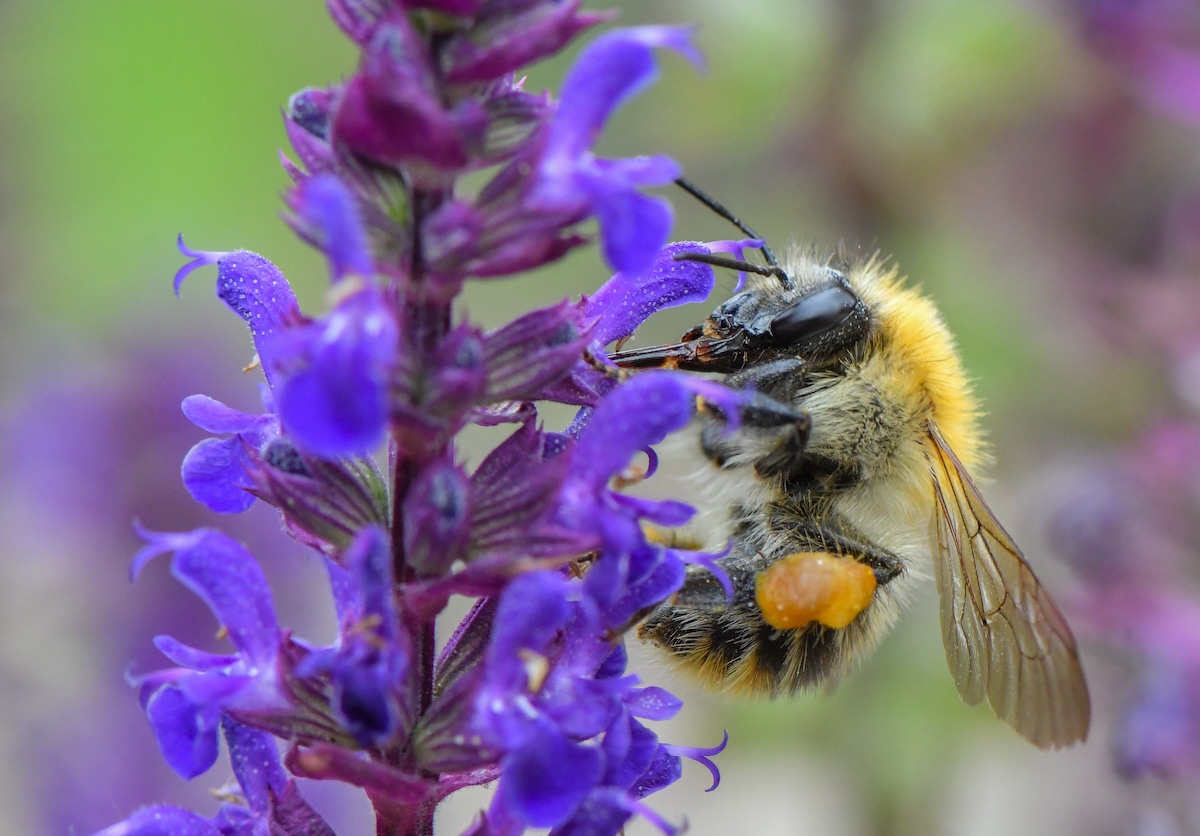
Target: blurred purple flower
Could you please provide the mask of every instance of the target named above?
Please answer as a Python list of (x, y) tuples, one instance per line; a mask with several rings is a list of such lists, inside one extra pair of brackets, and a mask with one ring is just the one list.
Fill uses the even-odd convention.
[(1113, 646), (1133, 662), (1133, 679), (1126, 687), (1125, 705), (1118, 718), (1115, 737), (1115, 760), (1118, 771), (1131, 779), (1150, 773), (1173, 779), (1200, 779), (1200, 592), (1194, 576), (1195, 557), (1200, 548), (1200, 531), (1195, 524), (1200, 507), (1200, 425), (1174, 423), (1153, 428), (1132, 448), (1090, 468), (1080, 486), (1070, 491), (1051, 519), (1051, 541), (1085, 579), (1083, 594), (1074, 601), (1075, 612), (1093, 640)]
[(1193, 123), (1200, 122), (1200, 15), (1192, 4), (1170, 0), (1073, 0), (1072, 7), (1085, 40), (1102, 56), (1125, 72), (1142, 95), (1157, 106), (1177, 117)]

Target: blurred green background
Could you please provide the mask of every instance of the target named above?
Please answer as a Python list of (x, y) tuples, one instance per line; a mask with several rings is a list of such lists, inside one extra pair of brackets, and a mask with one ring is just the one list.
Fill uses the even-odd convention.
[[(188, 803), (204, 811), (212, 774), (185, 785), (162, 766), (125, 674), (159, 666), (148, 640), (157, 632), (211, 636), (210, 618), (173, 587), (162, 565), (132, 588), (126, 581), (134, 515), (155, 529), (222, 523), (190, 506), (176, 475), (180, 458), (200, 436), (177, 411), (180, 397), (200, 391), (253, 407), (255, 385), (237, 372), (252, 356), (242, 325), (213, 300), (210, 274), (197, 273), (172, 297), (178, 232), (196, 249), (251, 249), (270, 257), (288, 274), (307, 310), (323, 308), (324, 264), (280, 223), (282, 109), (292, 91), (337, 80), (353, 71), (354, 52), (315, 2), (0, 2), (0, 404), (6, 424), (0, 514), (0, 834), (87, 833), (118, 820), (144, 802)], [(782, 251), (793, 242), (888, 253), (940, 303), (985, 400), (996, 460), (988, 497), (1057, 596), (1070, 603), (1075, 581), (1044, 545), (1045, 510), (1079, 460), (1128, 441), (1147, 420), (1180, 409), (1160, 347), (1114, 326), (1101, 285), (1158, 271), (1163, 217), (1200, 182), (1196, 128), (1170, 119), (1139, 98), (1121, 72), (1089, 52), (1065, 9), (1032, 0), (841, 2), (837, 0), (626, 0), (621, 22), (694, 22), (709, 66), (702, 75), (674, 56), (664, 56), (662, 81), (615, 117), (600, 147), (610, 154), (666, 153)], [(1121, 699), (1119, 665), (1084, 642), (1097, 716), (1089, 744), (1062, 754), (1034, 752), (985, 710), (962, 707), (944, 665), (931, 594), (864, 667), (833, 694), (774, 704), (732, 705), (687, 691), (689, 710), (665, 738), (712, 745), (729, 729), (721, 791), (703, 796), (707, 776), (697, 767), (652, 806), (697, 834), (1128, 834), (1159, 820), (1163, 788), (1121, 783), (1109, 766), (1108, 731)], [(466, 302), (485, 324), (497, 325), (534, 304), (593, 290), (607, 275), (593, 249), (523, 279), (472, 288)], [(287, 548), (269, 566), (285, 617), (315, 640), (332, 632), (315, 561)], [(679, 239), (732, 238), (725, 224), (673, 192)], [(362, 802), (312, 787), (341, 833), (369, 832)], [(705, 306), (665, 314), (650, 324), (645, 342), (673, 338), (707, 314)], [(269, 512), (255, 512), (234, 531), (279, 553)], [(528, 89), (553, 88), (576, 49), (532, 72)], [(457, 832), (481, 800), (476, 794), (445, 810), (442, 832)], [(662, 678), (650, 654), (638, 653), (637, 668), (646, 678)]]

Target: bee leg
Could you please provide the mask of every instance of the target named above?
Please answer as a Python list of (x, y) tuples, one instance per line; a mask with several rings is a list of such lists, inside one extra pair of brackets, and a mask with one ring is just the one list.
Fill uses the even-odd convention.
[(794, 692), (835, 677), (844, 665), (842, 635), (846, 632), (814, 624), (794, 630), (779, 630), (766, 623), (755, 600), (756, 577), (778, 560), (739, 543), (728, 557), (717, 561), (731, 580), (735, 593), (730, 601), (717, 578), (701, 566), (689, 566), (683, 586), (670, 601), (651, 611), (637, 631), (640, 639), (666, 650), (680, 666), (710, 686), (744, 694), (770, 696)]
[(862, 538), (812, 520), (798, 517), (781, 519), (778, 515), (772, 520), (772, 528), (787, 532), (789, 539), (803, 545), (804, 550), (829, 552), (851, 557), (871, 568), (879, 585), (885, 585), (900, 575), (904, 569), (904, 562), (899, 556), (871, 544)]
[(771, 449), (782, 447), (794, 456), (803, 450), (810, 427), (810, 417), (762, 393), (754, 393), (749, 402), (742, 404), (739, 410), (740, 425), (738, 433), (732, 433), (719, 410), (715, 408), (711, 411), (723, 420), (708, 423), (701, 432), (701, 449), (719, 467), (726, 467), (729, 460), (736, 454), (743, 452), (746, 440), (745, 432), (751, 432), (767, 436), (761, 443), (769, 444)]
[[(766, 445), (769, 452), (755, 465), (759, 475), (767, 476), (790, 471), (804, 450), (811, 424), (808, 414), (789, 405), (803, 383), (805, 363), (798, 359), (784, 359), (751, 368), (728, 376), (724, 382), (732, 388), (751, 389), (750, 399), (739, 407), (740, 430), (759, 431), (760, 444)], [(705, 426), (701, 436), (701, 446), (708, 457), (720, 467), (725, 467), (733, 455), (744, 451), (744, 442), (730, 435), (728, 425), (723, 421)], [(716, 406), (711, 409), (716, 418), (726, 418)]]
[(757, 475), (766, 478), (790, 474), (802, 466), (805, 460), (804, 452), (807, 440), (807, 426), (802, 431), (800, 427), (794, 425), (784, 429), (780, 434), (776, 444), (764, 455), (755, 462), (754, 468)]
[(725, 384), (733, 388), (752, 388), (784, 404), (792, 403), (795, 396), (805, 383), (805, 371), (808, 365), (798, 357), (773, 361), (745, 369), (726, 377)]

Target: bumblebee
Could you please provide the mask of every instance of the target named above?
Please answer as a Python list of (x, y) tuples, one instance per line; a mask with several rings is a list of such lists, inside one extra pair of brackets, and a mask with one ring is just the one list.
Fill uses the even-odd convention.
[[(939, 593), (942, 636), (950, 669), (964, 702), (974, 705), (986, 698), (996, 715), (1039, 748), (1061, 747), (1086, 739), (1090, 716), (1089, 696), (1075, 640), (1065, 619), (983, 497), (970, 474), (984, 459), (977, 404), (951, 335), (932, 301), (903, 283), (896, 269), (877, 257), (843, 264), (795, 250), (780, 263), (764, 245), (765, 267), (706, 252), (679, 256), (750, 273), (746, 286), (675, 344), (616, 352), (611, 359), (624, 368), (667, 367), (722, 376), (725, 384), (752, 392), (736, 419), (713, 408), (701, 412), (683, 443), (703, 454), (718, 520), (709, 546), (730, 546), (718, 563), (733, 584), (732, 600), (716, 575), (692, 565), (679, 593), (647, 615), (638, 632), (710, 687), (735, 693), (776, 697), (834, 681), (876, 647), (922, 580), (932, 573)], [(719, 204), (686, 182), (679, 183), (752, 237), (758, 237)], [(787, 618), (804, 596), (813, 599), (797, 618)], [(866, 587), (850, 580), (866, 573)], [(785, 571), (782, 583), (766, 583)]]

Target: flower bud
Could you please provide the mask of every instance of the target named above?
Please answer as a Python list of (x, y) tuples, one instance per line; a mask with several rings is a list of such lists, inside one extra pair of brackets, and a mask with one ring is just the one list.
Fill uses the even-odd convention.
[(260, 462), (248, 469), (258, 497), (279, 509), (292, 535), (300, 541), (319, 548), (326, 543), (337, 551), (348, 547), (358, 532), (371, 525), (387, 526), (387, 492), (382, 476), (369, 458), (348, 458), (335, 461), (322, 460), (303, 455), (289, 439), (280, 437), (270, 442), (263, 451)]
[(436, 463), (420, 474), (410, 490), (403, 509), (403, 526), (406, 561), (421, 576), (431, 576), (445, 573), (455, 561), (465, 557), (470, 534), (471, 515), (469, 481), (461, 469), (449, 463)]

